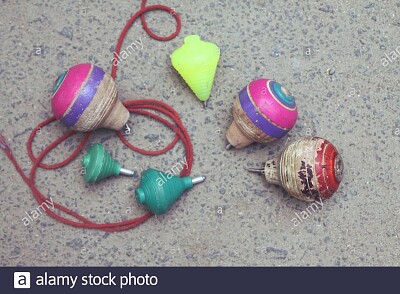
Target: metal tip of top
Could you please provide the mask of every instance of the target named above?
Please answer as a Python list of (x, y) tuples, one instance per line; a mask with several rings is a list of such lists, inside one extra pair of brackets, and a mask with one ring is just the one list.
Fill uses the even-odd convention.
[(227, 150), (231, 149), (233, 146), (231, 144), (227, 144), (225, 148)]
[(259, 174), (263, 174), (265, 173), (264, 168), (265, 167), (254, 167), (244, 166), (244, 170), (245, 169), (250, 172), (258, 173)]
[(208, 100), (207, 100), (203, 102), (203, 105), (204, 109), (207, 109)]
[(206, 179), (206, 177), (205, 176), (201, 176), (199, 177), (193, 178), (192, 181), (193, 184), (196, 184), (204, 182)]
[(134, 175), (134, 171), (133, 171), (126, 169), (122, 168), (121, 167), (120, 172), (121, 175), (132, 176)]

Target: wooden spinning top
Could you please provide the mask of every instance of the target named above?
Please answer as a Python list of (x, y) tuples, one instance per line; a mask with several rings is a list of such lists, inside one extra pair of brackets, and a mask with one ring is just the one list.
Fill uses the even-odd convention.
[(112, 77), (99, 67), (91, 64), (79, 64), (72, 67), (67, 71), (61, 74), (58, 78), (55, 85), (51, 102), (52, 110), (55, 117), (65, 125), (73, 129), (84, 132), (93, 130), (99, 128), (105, 128), (119, 130), (123, 128), (129, 117), (129, 112), (117, 98), (117, 91), (115, 83)]
[(264, 168), (258, 169), (248, 168), (249, 171), (265, 174), (267, 182), (281, 186), (291, 195), (301, 200), (307, 201), (311, 201), (330, 198), (337, 190), (343, 177), (344, 167), (343, 161), (335, 146), (325, 139), (317, 137), (305, 137), (288, 145), (281, 154), (270, 160), (266, 161)]
[(253, 81), (243, 89), (235, 99), (233, 107), (233, 116), (234, 120), (228, 130), (226, 137), (229, 143), (226, 148), (228, 149), (232, 146), (236, 148), (242, 148), (254, 142), (265, 143), (273, 141), (284, 136), (292, 129), (296, 122), (298, 113), (294, 98), (291, 96), (290, 92), (281, 85), (272, 80), (262, 78)]

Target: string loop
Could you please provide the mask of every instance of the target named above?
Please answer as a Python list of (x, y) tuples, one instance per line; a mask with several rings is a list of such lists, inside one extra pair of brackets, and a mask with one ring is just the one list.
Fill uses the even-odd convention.
[[(151, 99), (124, 101), (123, 103), (130, 113), (147, 116), (155, 120), (160, 122), (177, 134), (174, 138), (166, 147), (159, 150), (146, 150), (133, 145), (123, 135), (120, 131), (116, 132), (121, 141), (132, 150), (145, 155), (158, 155), (166, 153), (174, 147), (179, 140), (182, 140), (186, 152), (187, 168), (183, 169), (180, 175), (181, 177), (189, 175), (193, 164), (193, 147), (189, 136), (177, 112), (170, 106), (163, 102)], [(38, 130), (57, 120), (54, 116), (40, 123), (32, 130), (27, 143), (28, 154), (33, 164), (28, 178), (16, 160), (4, 137), (0, 133), (0, 147), (5, 153), (11, 161), (22, 178), (30, 188), (35, 198), (40, 205), (45, 202), (50, 200), (40, 192), (35, 185), (35, 179), (36, 171), (38, 167), (46, 169), (57, 169), (65, 166), (77, 157), (87, 143), (90, 136), (91, 132), (86, 133), (80, 143), (70, 156), (58, 163), (54, 164), (46, 164), (42, 163), (43, 158), (56, 147), (67, 139), (76, 134), (76, 131), (70, 131), (54, 141), (42, 150), (36, 158), (31, 147)], [(142, 0), (140, 10), (133, 15), (128, 21), (124, 27), (118, 39), (115, 52), (115, 57), (119, 55), (125, 36), (134, 22), (140, 17), (145, 32), (151, 37), (160, 41), (167, 41), (173, 39), (179, 34), (181, 27), (181, 21), (179, 16), (172, 8), (162, 5), (156, 5), (146, 6), (146, 0)], [(65, 224), (78, 227), (102, 230), (108, 232), (113, 232), (127, 230), (135, 227), (141, 224), (154, 215), (150, 211), (141, 216), (124, 221), (109, 223), (95, 223), (64, 206), (53, 201), (54, 207), (58, 210), (69, 216), (69, 219), (48, 208), (45, 209), (46, 213), (57, 220)], [(149, 29), (145, 19), (145, 13), (156, 10), (167, 11), (176, 19), (176, 31), (166, 37), (158, 36)], [(117, 65), (113, 61), (111, 74), (114, 79), (116, 78)], [(161, 116), (148, 110), (157, 112), (168, 118), (168, 120)]]

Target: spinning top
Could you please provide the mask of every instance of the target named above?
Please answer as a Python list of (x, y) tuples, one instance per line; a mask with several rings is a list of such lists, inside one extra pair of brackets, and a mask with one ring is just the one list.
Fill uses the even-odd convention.
[(338, 188), (343, 176), (344, 166), (341, 156), (333, 145), (326, 140), (318, 137), (305, 137), (288, 145), (282, 153), (273, 159), (266, 161), (264, 169), (248, 169), (249, 171), (258, 172), (264, 174), (267, 182), (274, 184), (280, 185), (291, 195), (301, 200), (307, 201), (311, 201), (330, 198)]
[(90, 149), (87, 154), (83, 157), (81, 163), (84, 169), (83, 177), (85, 182), (89, 183), (93, 183), (101, 180), (108, 177), (117, 175), (121, 174), (129, 176), (133, 176), (134, 172), (120, 167), (122, 166), (117, 162), (113, 160), (113, 159), (103, 146), (104, 145), (98, 144), (94, 144)]
[(254, 81), (241, 90), (233, 105), (233, 116), (234, 120), (230, 126), (226, 135), (228, 141), (227, 150), (232, 146), (236, 148), (242, 148), (254, 142), (267, 143), (282, 137), (288, 133), (294, 127), (297, 117), (297, 107), (294, 99), (288, 90), (278, 83), (272, 80), (262, 78)]
[(104, 72), (100, 67), (90, 64), (79, 64), (72, 67), (67, 71), (60, 75), (53, 90), (53, 95), (51, 103), (53, 113), (58, 120), (68, 127), (76, 130), (85, 132), (100, 128), (107, 128), (117, 130), (122, 129), (129, 117), (129, 112), (117, 98), (117, 91), (115, 83), (111, 76)]
[(152, 212), (157, 215), (164, 214), (181, 195), (186, 190), (193, 187), (194, 184), (200, 183), (205, 181), (205, 177), (199, 177), (195, 178), (185, 177), (181, 178), (173, 175), (170, 173), (166, 173), (153, 169), (148, 169), (143, 173), (140, 185), (135, 191), (136, 199), (139, 204), (143, 204)]
[(209, 98), (211, 91), (215, 74), (218, 61), (219, 61), (220, 53), (218, 46), (213, 43), (202, 41), (198, 35), (190, 35), (184, 38), (184, 45), (174, 51), (171, 56), (171, 61), (173, 66), (178, 72), (196, 95), (199, 100), (203, 101), (206, 107), (206, 102)]

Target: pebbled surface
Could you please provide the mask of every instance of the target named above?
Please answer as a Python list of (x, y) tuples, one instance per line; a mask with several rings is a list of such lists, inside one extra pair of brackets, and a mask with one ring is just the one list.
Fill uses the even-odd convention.
[[(174, 106), (188, 129), (194, 144), (195, 158), (192, 176), (207, 175), (207, 181), (187, 192), (168, 214), (149, 220), (137, 229), (114, 234), (68, 227), (43, 214), (26, 227), (21, 219), (38, 206), (30, 192), (3, 153), (0, 154), (0, 265), (69, 266), (227, 265), (284, 266), (301, 265), (349, 266), (353, 265), (400, 266), (399, 144), (400, 140), (399, 97), (398, 89), (400, 61), (400, 1), (197, 1), (192, 4), (166, 0), (161, 3), (175, 8), (182, 18), (182, 32), (176, 39), (165, 43), (156, 41), (147, 36), (138, 21), (131, 29), (123, 47), (141, 39), (142, 44), (119, 65), (117, 84), (120, 100), (150, 97), (162, 100)], [(30, 164), (25, 145), (32, 127), (51, 115), (50, 98), (53, 84), (60, 73), (75, 63), (92, 62), (109, 72), (117, 37), (126, 21), (139, 7), (139, 1), (3, 1), (0, 13), (0, 128), (25, 171), (29, 172)], [(164, 156), (146, 157), (131, 151), (121, 144), (112, 131), (100, 130), (91, 139), (91, 143), (102, 142), (117, 160), (137, 172), (133, 178), (119, 177), (106, 180), (96, 185), (85, 185), (80, 174), (80, 157), (62, 170), (38, 172), (37, 184), (44, 193), (95, 221), (118, 221), (143, 213), (144, 209), (135, 204), (134, 191), (140, 180), (139, 174), (149, 167), (168, 171), (183, 157), (181, 144)], [(307, 135), (323, 136), (337, 147), (344, 160), (345, 174), (339, 191), (318, 210), (307, 215), (308, 205), (288, 196), (281, 188), (267, 184), (261, 177), (243, 170), (245, 164), (257, 164), (279, 152), (286, 143)], [(232, 119), (231, 110), (234, 96), (250, 81), (261, 77), (271, 78), (281, 83), (295, 96), (300, 115), (295, 128), (283, 139), (265, 146), (255, 144), (243, 150), (225, 150), (225, 133)], [(182, 44), (184, 36), (195, 33), (221, 46), (221, 56), (208, 109), (204, 109), (169, 63), (169, 53)], [(146, 148), (159, 148), (171, 140), (172, 134), (147, 118), (131, 116), (132, 141)], [(149, 25), (156, 33), (168, 35), (174, 28), (173, 18), (166, 13), (156, 12), (147, 15)], [(41, 131), (34, 144), (36, 152), (66, 131), (60, 124), (55, 123)], [(45, 162), (58, 162), (71, 152), (81, 136), (77, 136), (49, 155)], [(383, 61), (386, 53), (392, 61)], [(296, 214), (304, 218), (295, 222)]]

